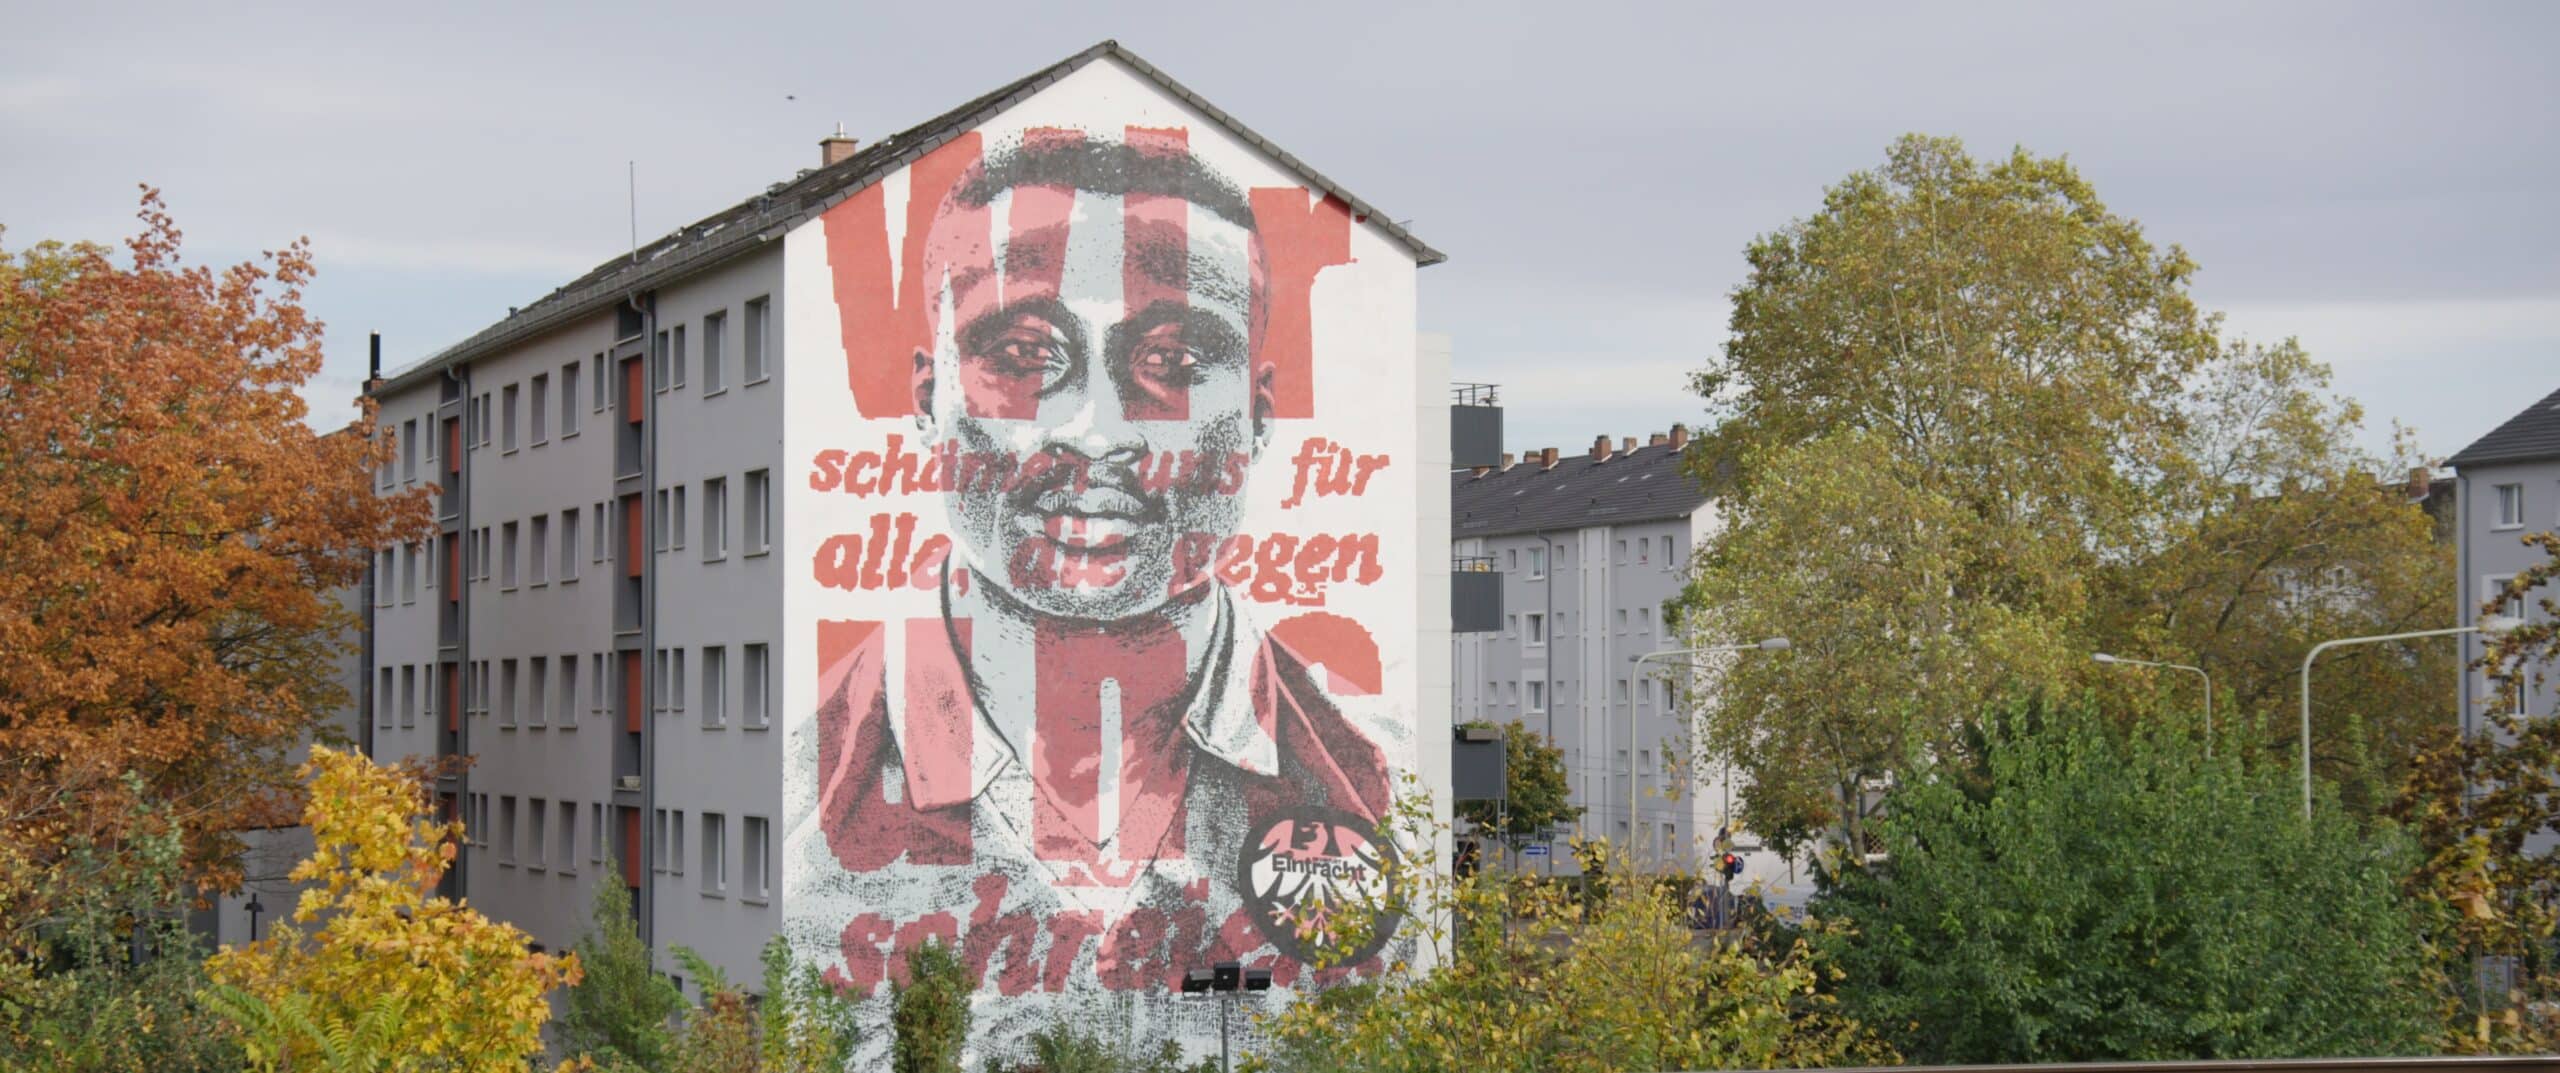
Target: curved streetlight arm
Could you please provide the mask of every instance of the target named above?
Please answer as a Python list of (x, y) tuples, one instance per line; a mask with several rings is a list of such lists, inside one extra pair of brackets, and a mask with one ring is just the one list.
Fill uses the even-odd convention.
[(2212, 753), (2214, 726), (2212, 710), (2214, 698), (2214, 691), (2210, 674), (2200, 666), (2141, 660), (2097, 652), (2093, 657), (2095, 662), (2111, 665), (2126, 665), (2150, 668), (2179, 670), (2198, 674), (2204, 681), (2204, 709), (2205, 753), (2208, 758)]
[(2305, 655), (2300, 671), (2300, 754), (2302, 803), (2306, 823), (2312, 818), (2313, 790), (2311, 767), (2311, 708), (2310, 675), (2314, 661), (2324, 652), (2335, 647), (2469, 634), (2482, 632), (2483, 625), (2339, 639), (2318, 643)]

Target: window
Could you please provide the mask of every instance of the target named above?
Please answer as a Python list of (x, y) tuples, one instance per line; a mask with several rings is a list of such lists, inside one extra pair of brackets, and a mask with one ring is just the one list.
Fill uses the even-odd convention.
[(611, 696), (611, 686), (608, 680), (607, 657), (602, 653), (595, 653), (590, 655), (590, 670), (589, 681), (591, 685), (589, 711), (592, 717), (602, 717), (605, 713), (605, 707)]
[(726, 311), (711, 313), (704, 319), (702, 327), (702, 351), (705, 395), (716, 395), (726, 390), (725, 373), (723, 366), (722, 346), (726, 322)]
[(579, 363), (574, 361), (562, 366), (560, 370), (560, 403), (559, 410), (560, 436), (564, 439), (578, 435), (581, 429), (582, 412), (578, 405), (579, 385), (582, 369)]
[(421, 566), (421, 587), (430, 591), (435, 589), (437, 582), (437, 572), (441, 557), (435, 553), (436, 545), (431, 542), (424, 545)]
[(502, 453), (512, 452), (518, 449), (518, 426), (517, 417), (519, 406), (520, 385), (511, 384), (503, 387), (501, 409), (502, 441)]
[(682, 809), (672, 812), (669, 826), (671, 842), (667, 858), (668, 870), (678, 876), (684, 873), (685, 819)]
[(770, 674), (768, 646), (760, 643), (749, 643), (742, 647), (743, 677), (742, 724), (749, 729), (760, 729), (769, 726), (769, 700)]
[(541, 798), (529, 798), (527, 802), (528, 838), (525, 854), (525, 862), (529, 868), (536, 870), (544, 869), (548, 862), (547, 821), (550, 804)]
[(501, 589), (513, 589), (518, 585), (519, 541), (519, 522), (506, 522), (501, 526), (502, 544)]
[(1618, 539), (1615, 546), (1616, 554), (1616, 562), (1620, 565), (1628, 564), (1629, 542), (1624, 539)]
[(500, 798), (499, 817), (496, 842), (500, 864), (511, 866), (515, 863), (515, 843), (517, 808), (517, 799), (512, 795), (505, 795)]
[(668, 550), (668, 520), (671, 514), (671, 490), (661, 488), (656, 495), (656, 509), (653, 514), (652, 525), (652, 544), (655, 551), (662, 553)]
[(717, 728), (725, 725), (725, 692), (726, 646), (704, 646), (701, 656), (701, 704), (702, 726), (706, 728)]
[(592, 840), (590, 844), (590, 863), (600, 864), (603, 860), (605, 839), (607, 834), (603, 803), (595, 803), (590, 810)]
[(653, 662), (652, 701), (652, 712), (663, 714), (668, 708), (668, 692), (671, 661), (669, 649), (659, 648), (655, 653)]
[(1545, 710), (1545, 685), (1543, 681), (1530, 681), (1525, 684), (1527, 695), (1527, 710), (1533, 712), (1541, 712)]
[(678, 714), (683, 713), (686, 707), (687, 678), (686, 673), (686, 651), (680, 647), (670, 650), (671, 660), (670, 685), (668, 705), (672, 711)]
[(769, 302), (767, 297), (758, 297), (745, 303), (742, 344), (743, 382), (750, 384), (762, 382), (769, 377), (766, 343)]
[(529, 411), (530, 441), (533, 446), (540, 446), (548, 443), (549, 399), (549, 374), (538, 374), (530, 380), (530, 406)]
[(1628, 614), (1626, 609), (1620, 608), (1615, 610), (1615, 621), (1617, 632), (1624, 634), (1628, 626)]
[(418, 422), (414, 419), (404, 421), (396, 448), (402, 459), (401, 469), (403, 482), (414, 483), (417, 478), (420, 444), (417, 434)]
[(1623, 678), (1616, 680), (1616, 702), (1622, 706), (1629, 704), (1631, 699), (1630, 690), (1630, 684), (1628, 679)]
[(715, 896), (724, 894), (726, 889), (725, 815), (705, 812), (701, 816), (700, 869), (704, 893)]
[(606, 410), (611, 403), (610, 378), (607, 374), (606, 365), (606, 356), (600, 352), (593, 355), (591, 359), (590, 374), (592, 398), (592, 409), (598, 412)]
[(687, 380), (686, 372), (687, 362), (686, 334), (687, 330), (684, 325), (677, 325), (672, 330), (671, 371), (670, 387), (677, 389), (684, 388)]
[(1650, 552), (1651, 542), (1650, 538), (1639, 538), (1636, 544), (1636, 562), (1640, 565), (1650, 562)]
[(1525, 616), (1527, 630), (1526, 641), (1527, 645), (1541, 645), (1545, 643), (1545, 615), (1533, 613)]
[(437, 710), (436, 705), (439, 692), (435, 685), (437, 671), (435, 665), (430, 664), (426, 673), (426, 681), (421, 691), (420, 705), (426, 722), (431, 727), (436, 725)]
[(727, 515), (725, 478), (710, 478), (703, 482), (702, 524), (703, 557), (705, 561), (717, 561), (725, 558), (727, 553)]
[(610, 526), (605, 504), (598, 502), (592, 505), (591, 525), (592, 535), (592, 560), (600, 564), (606, 560), (610, 541)]
[(1528, 548), (1528, 576), (1534, 578), (1544, 577), (1544, 559), (1545, 547)]
[(748, 555), (759, 555), (769, 551), (772, 527), (770, 483), (769, 470), (758, 469), (745, 474), (744, 528), (745, 550)]
[(673, 550), (683, 550), (687, 527), (687, 506), (688, 488), (681, 484), (672, 489), (673, 514), (668, 531), (668, 539)]
[(576, 706), (579, 684), (579, 657), (574, 654), (563, 654), (558, 659), (560, 686), (556, 711), (556, 720), (562, 728), (574, 730), (576, 726)]
[(379, 669), (379, 683), (373, 698), (376, 726), (387, 727), (391, 726), (395, 709), (393, 698), (393, 689), (394, 673), (393, 668), (385, 666)]
[(1652, 624), (1652, 610), (1650, 606), (1637, 608), (1638, 632), (1650, 632)]
[(550, 544), (549, 529), (549, 516), (537, 515), (530, 521), (530, 583), (535, 586), (547, 586), (549, 579), (547, 562)]
[(435, 434), (435, 419), (431, 416), (427, 421), (427, 435), (419, 442), (420, 452), (425, 460), (426, 468), (431, 475), (435, 472), (435, 465), (440, 437)]
[(669, 331), (661, 330), (655, 335), (652, 356), (653, 384), (654, 390), (661, 393), (667, 390), (669, 385)]
[(1651, 775), (1654, 771), (1654, 759), (1652, 749), (1639, 750), (1639, 770), (1641, 774)]
[(657, 809), (654, 814), (651, 834), (652, 842), (651, 846), (652, 872), (664, 872), (668, 871), (669, 819), (669, 811), (664, 809)]
[(1519, 565), (1519, 554), (1517, 548), (1506, 551), (1506, 570), (1517, 570)]
[(385, 549), (377, 554), (374, 581), (374, 607), (392, 607), (395, 591), (396, 568), (393, 550)]
[(1652, 704), (1654, 680), (1650, 678), (1638, 679), (1637, 687), (1639, 704), (1648, 705)]
[(498, 698), (499, 725), (503, 727), (514, 727), (518, 722), (517, 704), (519, 685), (519, 662), (515, 659), (505, 659), (500, 662), (500, 694)]
[(399, 702), (400, 706), (400, 726), (413, 728), (416, 724), (418, 693), (416, 665), (404, 665), (400, 670)]
[(417, 596), (420, 553), (418, 542), (409, 542), (403, 546), (401, 580), (401, 602), (405, 604), (414, 604)]
[(2496, 529), (2519, 527), (2523, 524), (2525, 515), (2524, 490), (2522, 484), (2502, 484), (2496, 486), (2497, 516)]
[(476, 416), (477, 445), (484, 448), (491, 445), (491, 427), (493, 423), (491, 393), (483, 392), (478, 399), (478, 412)]
[(578, 808), (576, 803), (564, 800), (558, 803), (557, 845), (556, 860), (558, 870), (563, 874), (573, 874), (576, 856)]
[(561, 534), (559, 544), (559, 579), (564, 585), (579, 580), (579, 566), (578, 562), (580, 511), (573, 507), (560, 513)]
[(548, 657), (536, 656), (527, 660), (527, 684), (528, 692), (525, 703), (526, 721), (529, 726), (538, 729), (546, 726), (549, 706), (548, 677)]
[(760, 901), (768, 897), (771, 888), (769, 862), (769, 823), (765, 818), (749, 816), (742, 820), (742, 897)]

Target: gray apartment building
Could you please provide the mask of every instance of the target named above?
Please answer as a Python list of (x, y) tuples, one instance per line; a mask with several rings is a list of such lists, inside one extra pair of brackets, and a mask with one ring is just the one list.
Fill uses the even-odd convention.
[(584, 934), (597, 883), (627, 885), (644, 940), (696, 949), (734, 979), (751, 980), (769, 938), (866, 996), (866, 1039), (887, 1040), (881, 969), (929, 938), (965, 943), (984, 977), (987, 1042), (1005, 1048), (1045, 1011), (1110, 1007), (1146, 1036), (1214, 1050), (1214, 1017), (1178, 1001), (1179, 971), (1229, 958), (1297, 974), (1284, 903), (1238, 896), (1246, 868), (1341, 876), (1383, 820), (1393, 786), (1447, 786), (1448, 543), (1441, 476), (1451, 465), (1446, 349), (1415, 335), (1415, 272), (1439, 253), (1114, 42), (1104, 42), (877, 143), (825, 138), (813, 168), (600, 266), (439, 354), (371, 381), (381, 431), (401, 446), (378, 490), (432, 489), (436, 534), (379, 551), (365, 597), (364, 738), (377, 758), (469, 758), (434, 791), (468, 836), (448, 890), (555, 949)]
[[(2454, 471), (2460, 625), (2477, 625), (2482, 607), (2516, 575), (2544, 558), (2542, 551), (2522, 544), (2524, 535), (2560, 529), (2560, 392), (2555, 390), (2448, 459)], [(2470, 733), (2494, 687), (2484, 672), (2467, 670), (2461, 679), (2460, 709), (2465, 733)], [(2549, 713), (2552, 709), (2552, 683), (2529, 684), (2522, 698), (2526, 712)], [(2482, 655), (2483, 641), (2475, 634), (2461, 637), (2465, 668)], [(2531, 608), (2510, 606), (2505, 613), (2523, 618)]]
[[(1584, 809), (1580, 834), (1631, 844), (1640, 858), (1674, 867), (1699, 868), (1731, 806), (1720, 771), (1686, 762), (1686, 711), (1667, 677), (1636, 666), (1638, 655), (1687, 645), (1662, 623), (1663, 607), (1680, 591), (1692, 552), (1716, 527), (1716, 506), (1682, 465), (1692, 449), (1686, 427), (1642, 438), (1597, 438), (1587, 454), (1566, 457), (1551, 448), (1452, 474), (1451, 509), (1455, 570), (1489, 571), (1500, 575), (1502, 617), (1499, 631), (1456, 634), (1452, 661), (1456, 720), (1520, 724), (1562, 748), (1575, 804)], [(1635, 815), (1629, 815), (1630, 779), (1635, 780)], [(1555, 868), (1572, 868), (1557, 846)]]

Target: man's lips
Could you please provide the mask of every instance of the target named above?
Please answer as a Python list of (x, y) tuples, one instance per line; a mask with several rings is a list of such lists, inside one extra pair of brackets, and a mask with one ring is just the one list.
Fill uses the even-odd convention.
[(1148, 504), (1134, 495), (1109, 487), (1089, 487), (1081, 490), (1058, 488), (1039, 494), (1029, 513), (1017, 515), (1014, 523), (1027, 534), (1045, 537), (1063, 551), (1078, 554), (1106, 554), (1121, 551), (1136, 534), (1143, 518), (1149, 514)]

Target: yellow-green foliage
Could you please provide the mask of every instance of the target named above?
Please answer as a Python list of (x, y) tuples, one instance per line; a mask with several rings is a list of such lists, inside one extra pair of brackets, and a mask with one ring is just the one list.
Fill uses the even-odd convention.
[(1397, 964), (1382, 978), (1307, 997), (1264, 1023), (1272, 1048), (1249, 1065), (1282, 1072), (1470, 1070), (1551, 1073), (1615, 1070), (1771, 1068), (1863, 1064), (1891, 1057), (1864, 1030), (1835, 1013), (1816, 988), (1827, 972), (1800, 947), (1774, 958), (1693, 937), (1667, 879), (1616, 873), (1589, 898), (1537, 877), (1488, 872), (1453, 881), (1438, 871), (1430, 853), (1411, 849), (1434, 844), (1416, 804), (1399, 809), (1409, 856), (1393, 869), (1391, 907), (1403, 911), (1438, 963), (1429, 969)]
[(531, 953), (522, 931), (430, 894), (455, 854), (456, 825), (433, 821), (420, 781), (356, 755), (317, 746), (303, 772), (311, 787), (304, 819), (315, 836), (316, 850), (291, 876), (309, 885), (291, 918), (258, 944), (225, 948), (208, 961), (217, 1006), (240, 1015), (251, 1064), (259, 1070), (343, 1069), (520, 1073), (542, 1049), (540, 1030), (548, 1015), (546, 992), (579, 979), (576, 957)]

